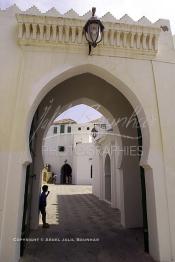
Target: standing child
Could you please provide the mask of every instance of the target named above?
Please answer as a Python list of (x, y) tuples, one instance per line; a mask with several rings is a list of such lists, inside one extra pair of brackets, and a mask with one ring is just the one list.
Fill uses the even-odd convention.
[(48, 187), (47, 185), (43, 185), (42, 188), (42, 192), (40, 196), (39, 203), (39, 209), (42, 215), (43, 228), (48, 228), (49, 226), (48, 222), (47, 224), (46, 221), (46, 208), (47, 202), (46, 200), (50, 192), (49, 190), (48, 192)]

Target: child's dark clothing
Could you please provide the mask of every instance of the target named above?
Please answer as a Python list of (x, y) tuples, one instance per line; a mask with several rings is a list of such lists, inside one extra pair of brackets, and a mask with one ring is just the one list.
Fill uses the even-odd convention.
[(49, 194), (47, 194), (44, 192), (42, 192), (40, 196), (39, 203), (39, 209), (42, 215), (43, 226), (44, 225), (46, 225), (46, 206), (47, 204), (46, 199), (48, 195)]
[(46, 196), (45, 192), (42, 192), (40, 196), (39, 205), (39, 209), (41, 210), (46, 207), (47, 203), (46, 201), (47, 195)]

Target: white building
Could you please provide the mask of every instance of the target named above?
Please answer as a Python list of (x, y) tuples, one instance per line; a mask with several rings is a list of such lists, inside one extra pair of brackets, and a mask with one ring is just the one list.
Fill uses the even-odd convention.
[[(38, 203), (41, 181), (41, 171), (43, 167), (42, 150), (43, 139), (49, 127), (49, 123), (53, 121), (56, 115), (65, 111), (69, 104), (73, 105), (84, 104), (91, 106), (95, 103), (99, 104), (99, 110), (102, 115), (111, 120), (115, 119), (117, 126), (112, 126), (116, 136), (116, 140), (108, 139), (108, 148), (119, 146), (120, 150), (108, 155), (104, 149), (106, 145), (103, 140), (99, 141), (99, 155), (93, 170), (93, 193), (100, 199), (105, 199), (115, 207), (119, 207), (122, 215), (121, 223), (126, 228), (141, 224), (141, 215), (147, 222), (146, 232), (148, 239), (149, 253), (156, 261), (167, 262), (175, 262), (175, 163), (174, 159), (175, 151), (175, 123), (174, 119), (175, 105), (175, 50), (169, 20), (161, 19), (152, 24), (145, 16), (134, 22), (130, 17), (126, 15), (118, 19), (107, 13), (101, 19), (105, 27), (103, 41), (88, 56), (88, 45), (83, 33), (83, 28), (90, 14), (82, 16), (71, 10), (64, 15), (52, 10), (44, 14), (34, 7), (24, 12), (14, 6), (0, 12), (0, 69), (0, 110), (1, 114), (0, 129), (0, 164), (1, 168), (0, 199), (0, 261), (11, 262), (19, 262), (20, 252), (20, 242), (12, 239), (25, 236), (29, 229), (34, 229), (38, 227)], [(133, 111), (137, 116), (141, 128), (133, 128), (131, 122)], [(142, 155), (133, 154), (132, 150), (142, 144)], [(139, 177), (144, 180), (144, 187), (140, 188)], [(140, 203), (140, 197), (144, 192), (144, 203)], [(26, 213), (26, 199), (30, 202)], [(141, 214), (142, 207), (148, 211)]]
[(58, 185), (60, 182), (61, 167), (63, 166), (65, 160), (67, 160), (69, 165), (72, 167), (72, 184), (92, 184), (93, 170), (92, 162), (94, 157), (94, 147), (92, 135), (92, 130), (95, 126), (98, 134), (106, 134), (111, 127), (107, 120), (103, 117), (88, 123), (82, 124), (78, 124), (74, 121), (70, 119), (65, 119), (54, 122), (49, 129), (46, 136), (43, 140), (43, 144), (42, 151), (43, 155), (44, 165), (49, 164), (52, 172), (57, 175), (57, 181)]

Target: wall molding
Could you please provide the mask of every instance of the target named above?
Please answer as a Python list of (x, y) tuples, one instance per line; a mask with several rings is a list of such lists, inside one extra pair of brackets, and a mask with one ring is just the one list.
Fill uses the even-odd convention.
[[(58, 16), (42, 15), (18, 13), (16, 16), (18, 27), (18, 32), (17, 37), (19, 45), (28, 46), (54, 46), (67, 51), (65, 52), (86, 52), (87, 44), (83, 30), (88, 14), (84, 16), (80, 17), (72, 9), (63, 16), (58, 14)], [(109, 13), (102, 17), (102, 21), (105, 27), (103, 41), (99, 44), (97, 48), (93, 49), (93, 54), (118, 56), (122, 54), (126, 56), (135, 55), (154, 57), (156, 56), (158, 49), (158, 42), (161, 29), (160, 27), (149, 23), (146, 18), (140, 19), (137, 23), (133, 21), (126, 15), (118, 21)], [(144, 25), (141, 23), (146, 23), (150, 25)], [(53, 10), (54, 14), (55, 10)]]

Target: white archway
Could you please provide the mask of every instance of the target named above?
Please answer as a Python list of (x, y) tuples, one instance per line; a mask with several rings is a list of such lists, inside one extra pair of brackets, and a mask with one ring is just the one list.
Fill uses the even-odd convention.
[(150, 133), (147, 120), (146, 115), (142, 106), (137, 96), (132, 92), (130, 88), (114, 75), (110, 72), (103, 68), (93, 64), (82, 64), (75, 67), (67, 67), (63, 70), (57, 70), (42, 78), (33, 88), (34, 92), (33, 97), (30, 102), (30, 108), (27, 117), (26, 127), (25, 131), (26, 137), (25, 135), (26, 143), (26, 158), (23, 163), (27, 163), (31, 162), (31, 158), (28, 143), (29, 132), (33, 117), (36, 110), (42, 100), (49, 91), (56, 86), (68, 79), (74, 76), (80, 75), (84, 73), (90, 73), (101, 78), (106, 81), (113, 86), (123, 94), (130, 103), (135, 111), (139, 111), (137, 116), (139, 121), (142, 133), (143, 139), (143, 148), (144, 148), (140, 163), (144, 167), (149, 168), (148, 159), (150, 140)]
[[(36, 84), (35, 90), (41, 90), (35, 93), (36, 98), (31, 100), (31, 106), (28, 114), (26, 126), (26, 155), (28, 158), (25, 163), (31, 161), (28, 144), (28, 136), (33, 115), (38, 106), (46, 94), (53, 89), (54, 86), (63, 83), (68, 80), (71, 76), (75, 77), (76, 76), (81, 76), (81, 72), (89, 73), (98, 77), (114, 87), (114, 89), (119, 90), (124, 97), (128, 101), (135, 111), (139, 108), (139, 113), (137, 116), (140, 124), (142, 135), (143, 149), (143, 153), (141, 157), (140, 165), (141, 165), (145, 168), (147, 174), (150, 173), (150, 168), (147, 161), (148, 160), (150, 140), (150, 134), (146, 117), (144, 110), (136, 95), (123, 83), (117, 78), (113, 75), (104, 69), (94, 65), (83, 65), (72, 68), (69, 69), (56, 76), (53, 80), (48, 81), (48, 77), (44, 78), (38, 85), (38, 89)], [(157, 239), (157, 232), (154, 225), (151, 235), (152, 235), (150, 243), (154, 246), (154, 239)], [(148, 213), (148, 220), (150, 221), (149, 226), (151, 225), (151, 221), (156, 219), (156, 210), (151, 209), (155, 214)], [(147, 189), (149, 192), (149, 185), (153, 190), (154, 186), (152, 183), (151, 185), (147, 184)], [(46, 80), (47, 78), (47, 82), (42, 89), (42, 85)], [(154, 247), (152, 252), (154, 255)], [(50, 77), (54, 75), (53, 72)], [(155, 256), (157, 258), (157, 252)], [(154, 218), (151, 217), (154, 216)], [(154, 190), (153, 193), (154, 195)]]

